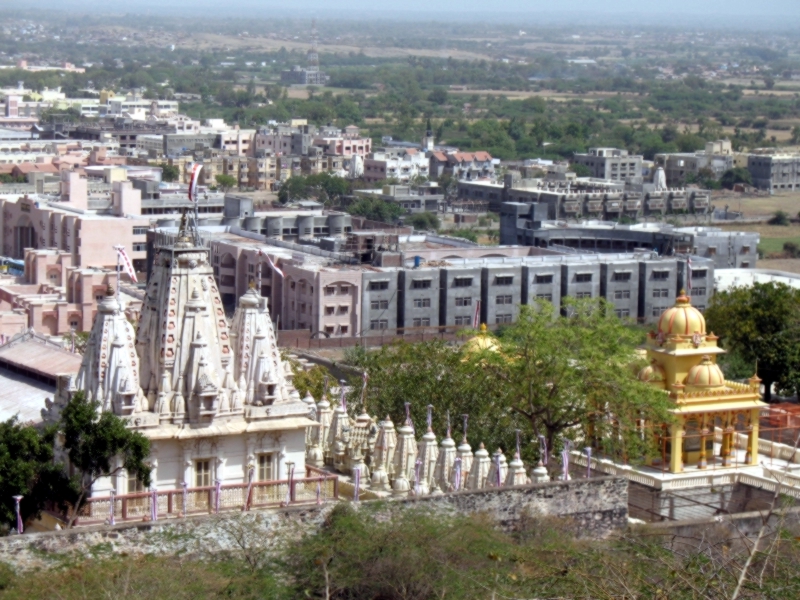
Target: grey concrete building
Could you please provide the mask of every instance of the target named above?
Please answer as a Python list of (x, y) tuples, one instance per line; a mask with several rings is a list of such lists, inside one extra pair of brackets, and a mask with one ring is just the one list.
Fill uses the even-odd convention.
[[(461, 325), (465, 327), (472, 327), (478, 300), (483, 299), (482, 290), (483, 278), (482, 265), (465, 263), (443, 269), (440, 278), (440, 300), (439, 325)], [(486, 322), (482, 314), (481, 321)], [(480, 308), (482, 313), (485, 305)]]
[(537, 204), (505, 203), (501, 212), (500, 231), (500, 243), (504, 245), (526, 245), (544, 248), (572, 248), (584, 251), (599, 252), (629, 252), (639, 249), (656, 251), (661, 255), (688, 254), (712, 260), (717, 268), (752, 268), (756, 266), (759, 235), (754, 232), (733, 232), (714, 227), (679, 227), (658, 223), (646, 223), (623, 225), (613, 222), (591, 220), (569, 223), (544, 219), (544, 209)]
[(754, 154), (747, 157), (747, 168), (751, 175), (753, 185), (758, 188), (772, 191), (779, 190), (792, 190), (800, 188), (800, 155), (790, 155), (786, 154), (766, 155)]
[(584, 165), (592, 171), (592, 177), (617, 181), (642, 182), (642, 155), (629, 155), (627, 150), (612, 148), (590, 148), (587, 154), (575, 154), (573, 159), (574, 163)]
[(481, 321), (485, 323), (508, 324), (517, 320), (522, 297), (523, 286), (522, 267), (519, 261), (510, 261), (483, 268), (481, 275), (482, 298), (481, 311)]
[(397, 315), (398, 327), (428, 327), (438, 325), (439, 318), (440, 288), (441, 271), (435, 269), (405, 270), (398, 271), (398, 284)]
[(362, 277), (362, 288), (361, 311), (362, 317), (361, 330), (366, 334), (394, 333), (399, 326), (398, 321), (398, 304), (399, 270), (386, 270), (377, 272), (363, 272)]
[(384, 185), (382, 189), (368, 190), (356, 190), (351, 200), (362, 198), (378, 199), (395, 204), (408, 213), (432, 212), (437, 213), (444, 204), (444, 193), (434, 181), (414, 187), (405, 185)]

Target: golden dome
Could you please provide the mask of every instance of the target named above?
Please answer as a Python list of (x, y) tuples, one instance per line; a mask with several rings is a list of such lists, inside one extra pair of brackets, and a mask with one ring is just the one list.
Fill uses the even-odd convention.
[(467, 341), (463, 346), (463, 350), (468, 353), (489, 351), (494, 352), (500, 351), (494, 337), (489, 334), (486, 324), (481, 324), (480, 329), (480, 333)]
[(664, 382), (666, 379), (666, 374), (662, 366), (660, 365), (653, 359), (650, 364), (639, 371), (638, 378), (641, 381), (649, 383), (655, 383)]
[(658, 332), (667, 335), (691, 335), (695, 333), (706, 334), (706, 325), (704, 317), (701, 312), (692, 306), (689, 298), (682, 289), (680, 294), (676, 300), (676, 304), (662, 313), (658, 323)]
[(688, 386), (709, 388), (710, 387), (719, 387), (724, 385), (724, 376), (719, 366), (711, 361), (711, 359), (708, 355), (704, 355), (700, 363), (690, 369), (687, 377), (685, 383)]

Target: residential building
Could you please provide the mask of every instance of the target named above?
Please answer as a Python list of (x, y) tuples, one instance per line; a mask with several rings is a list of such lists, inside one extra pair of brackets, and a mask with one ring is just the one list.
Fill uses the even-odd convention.
[(664, 169), (667, 185), (671, 187), (679, 187), (685, 185), (688, 176), (697, 176), (701, 170), (710, 171), (716, 179), (720, 179), (724, 172), (734, 167), (734, 155), (730, 140), (719, 140), (712, 142), (708, 142), (704, 150), (687, 153), (671, 153), (655, 154), (654, 163)]
[(748, 158), (747, 167), (751, 175), (753, 185), (758, 188), (771, 191), (784, 190), (794, 190), (800, 188), (800, 154), (750, 154)]
[(573, 158), (573, 163), (583, 165), (589, 168), (591, 172), (591, 177), (616, 181), (641, 182), (642, 172), (642, 155), (629, 155), (628, 150), (612, 148), (597, 148), (590, 148), (587, 154), (576, 153)]
[(444, 195), (436, 182), (427, 182), (416, 186), (398, 185), (384, 185), (382, 189), (366, 190), (355, 190), (353, 199), (364, 198), (378, 199), (398, 205), (407, 213), (432, 212), (437, 213), (444, 209)]
[(364, 179), (369, 182), (376, 182), (388, 180), (396, 180), (402, 183), (407, 183), (418, 178), (428, 178), (430, 174), (430, 162), (424, 153), (414, 148), (379, 148), (364, 160)]
[(594, 252), (626, 252), (641, 249), (652, 250), (662, 256), (689, 255), (706, 258), (713, 262), (717, 268), (752, 268), (756, 266), (759, 235), (754, 232), (736, 232), (713, 227), (680, 227), (659, 223), (644, 223), (624, 225), (615, 222), (593, 221), (583, 221), (572, 223), (548, 220), (545, 207), (539, 204), (505, 203), (501, 212), (500, 235), (500, 244), (519, 244), (544, 248), (559, 247)]
[(429, 171), (431, 179), (438, 179), (444, 175), (448, 175), (458, 180), (490, 179), (494, 176), (495, 170), (494, 161), (489, 153), (484, 151), (472, 152), (447, 152), (439, 150), (429, 153)]

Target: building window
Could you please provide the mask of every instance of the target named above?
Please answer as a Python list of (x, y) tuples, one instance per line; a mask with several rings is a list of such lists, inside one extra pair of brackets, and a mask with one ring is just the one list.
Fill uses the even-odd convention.
[(614, 310), (615, 314), (618, 318), (625, 318), (630, 317), (630, 310), (628, 309), (616, 309), (615, 312)]
[(413, 301), (414, 308), (429, 308), (431, 305), (431, 298), (418, 298)]
[(652, 274), (652, 279), (655, 280), (667, 280), (669, 277), (669, 273), (671, 273), (667, 270), (654, 270)]
[(337, 314), (341, 315), (345, 315), (349, 313), (349, 306), (347, 305), (340, 305), (338, 308)]
[(592, 282), (592, 274), (590, 273), (578, 273), (575, 277), (575, 281), (578, 283)]
[(495, 323), (500, 324), (511, 323), (512, 321), (512, 315), (510, 314), (497, 314), (495, 318)]
[(472, 317), (468, 316), (456, 316), (455, 319), (455, 325), (459, 325), (468, 326), (472, 323)]
[(691, 289), (691, 296), (706, 296), (706, 288), (704, 287), (696, 287)]
[(341, 325), (343, 326), (340, 326), (340, 334), (343, 334), (341, 335), (347, 334), (349, 330), (349, 326), (345, 325)]
[(691, 278), (694, 280), (695, 279), (703, 279), (707, 277), (707, 270), (705, 269), (698, 269), (696, 270), (692, 270)]
[(140, 493), (144, 492), (144, 487), (141, 481), (133, 474), (128, 474), (127, 481), (127, 494), (133, 494)]
[(324, 330), (326, 334), (331, 335), (333, 335), (335, 331), (335, 327), (333, 326), (325, 326)]
[(388, 320), (383, 319), (379, 320), (374, 320), (370, 321), (370, 330), (384, 330), (388, 329)]
[(740, 268), (748, 268), (750, 267), (750, 263), (748, 262), (742, 262), (740, 266)]
[(350, 288), (349, 286), (343, 285), (344, 286), (340, 286), (340, 294), (349, 294), (350, 292)]
[(412, 282), (412, 289), (429, 289), (431, 286), (431, 279), (413, 279)]
[(295, 290), (296, 286), (296, 282), (292, 281), (291, 283), (290, 281), (290, 288), (291, 290)]
[(331, 306), (326, 306), (325, 309), (325, 315), (333, 315), (335, 311), (335, 307)]
[(551, 294), (537, 294), (536, 297), (537, 300), (544, 300), (552, 303), (553, 295)]
[(553, 281), (553, 275), (536, 275), (535, 279), (535, 283), (538, 284), (551, 284)]
[(616, 290), (614, 293), (614, 299), (617, 300), (626, 299), (630, 299), (630, 290)]
[(654, 289), (653, 292), (653, 297), (656, 298), (666, 298), (670, 297), (669, 290), (667, 289)]
[(496, 297), (496, 304), (501, 305), (512, 304), (512, 295), (501, 295)]
[(652, 309), (652, 313), (651, 313), (653, 317), (660, 317), (660, 316), (665, 309), (661, 307), (654, 306)]
[(145, 243), (133, 243), (132, 246), (132, 251), (135, 252), (145, 252), (147, 249), (147, 244)]
[(513, 283), (513, 276), (497, 276), (495, 279), (495, 285), (512, 285)]
[(146, 235), (147, 231), (148, 231), (148, 227), (133, 227), (133, 235)]
[(369, 284), (370, 291), (376, 291), (387, 290), (389, 286), (389, 281), (371, 281)]
[(576, 298), (579, 299), (583, 299), (592, 298), (592, 293), (590, 292), (580, 292), (576, 293)]
[(336, 288), (332, 286), (328, 286), (324, 288), (324, 294), (327, 295), (334, 295), (336, 290)]
[(695, 308), (700, 311), (703, 312), (705, 309), (706, 308), (705, 305), (696, 305)]
[(423, 327), (430, 326), (430, 318), (426, 317), (427, 318), (414, 318), (413, 321), (413, 326), (416, 327)]
[(473, 278), (471, 277), (455, 277), (453, 283), (454, 287), (468, 287), (472, 286)]
[(248, 273), (254, 273), (255, 271), (255, 265), (251, 264), (248, 264)]
[(471, 306), (472, 304), (472, 298), (470, 297), (456, 297), (455, 302), (456, 307), (463, 306)]
[(195, 462), (195, 487), (207, 487), (211, 485), (211, 460), (199, 460)]
[(257, 458), (257, 481), (270, 481), (275, 479), (274, 472), (274, 463), (272, 454), (259, 454)]
[(388, 300), (376, 300), (371, 302), (370, 306), (371, 310), (384, 310), (388, 309), (389, 304)]
[(631, 272), (615, 272), (612, 279), (616, 282), (626, 282), (631, 280)]

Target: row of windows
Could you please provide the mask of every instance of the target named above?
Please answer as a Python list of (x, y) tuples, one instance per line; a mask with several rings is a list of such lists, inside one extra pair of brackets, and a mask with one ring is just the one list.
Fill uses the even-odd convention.
[(349, 306), (345, 305), (341, 305), (337, 307), (333, 306), (325, 306), (325, 315), (332, 315), (336, 314), (343, 315), (349, 314)]
[[(335, 335), (337, 326), (329, 325), (330, 326), (325, 326), (324, 331), (329, 335)], [(349, 325), (339, 325), (339, 334), (344, 335), (348, 334), (349, 330)]]
[(325, 286), (324, 291), (325, 295), (334, 295), (338, 292), (340, 294), (350, 294), (350, 287), (346, 285), (342, 286)]

